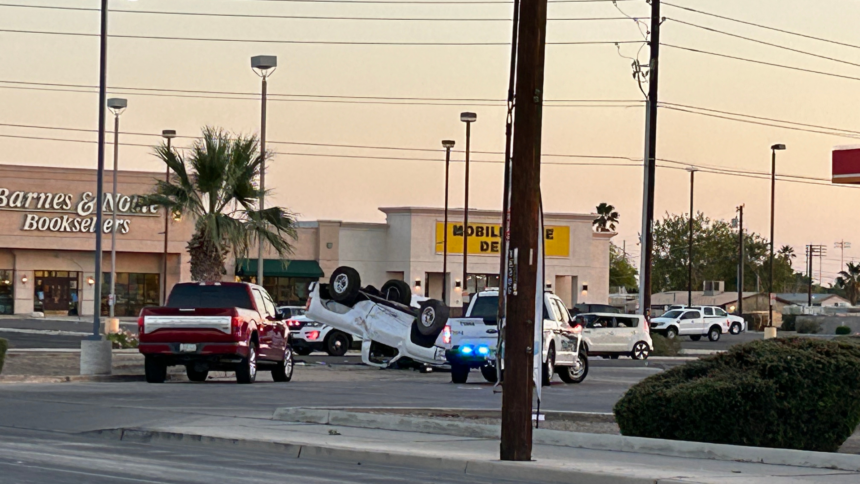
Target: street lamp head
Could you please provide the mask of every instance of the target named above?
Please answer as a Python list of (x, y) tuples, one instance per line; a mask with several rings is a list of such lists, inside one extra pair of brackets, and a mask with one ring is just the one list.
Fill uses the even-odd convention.
[(690, 166), (686, 168), (686, 171), (693, 173), (698, 171), (700, 170), (696, 167), (694, 166)]
[(472, 112), (463, 112), (460, 116), (461, 121), (464, 122), (468, 123), (475, 122), (477, 119), (477, 114)]
[(442, 143), (443, 147), (447, 149), (450, 149), (454, 147), (455, 145), (455, 141), (453, 140), (443, 140)]
[(260, 70), (265, 72), (266, 71), (277, 67), (277, 56), (267, 55), (261, 55), (259, 56), (255, 56), (251, 58), (251, 63), (252, 69)]
[(122, 111), (127, 108), (127, 100), (123, 98), (109, 98), (107, 101), (107, 106), (115, 115), (121, 114)]
[(177, 135), (175, 130), (163, 130), (162, 133), (162, 137), (166, 139), (172, 139), (176, 137)]
[(776, 144), (772, 145), (771, 149), (775, 151), (778, 150), (786, 150), (786, 145), (784, 144)]

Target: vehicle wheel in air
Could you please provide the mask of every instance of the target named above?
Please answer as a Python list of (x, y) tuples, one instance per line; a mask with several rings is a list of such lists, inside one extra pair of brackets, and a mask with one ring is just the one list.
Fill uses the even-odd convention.
[(464, 365), (455, 364), (451, 364), (451, 375), (452, 383), (459, 384), (463, 384), (467, 382), (470, 369), (468, 366)]
[(550, 386), (552, 377), (555, 371), (555, 353), (554, 346), (550, 346), (547, 357), (547, 361), (542, 364), (542, 386)]
[(700, 341), (702, 336), (700, 335), (691, 335), (690, 338), (693, 341)]
[(331, 356), (335, 356), (337, 357), (344, 356), (351, 345), (349, 336), (341, 331), (332, 330), (326, 338), (326, 352)]
[(189, 380), (193, 382), (205, 382), (207, 378), (208, 374), (208, 370), (197, 371), (192, 364), (186, 367), (186, 373)]
[(160, 362), (149, 356), (145, 356), (145, 378), (148, 383), (162, 383), (166, 380), (167, 372), (167, 366)]
[(675, 327), (671, 327), (667, 329), (665, 334), (666, 338), (671, 340), (676, 338), (678, 334), (677, 329), (673, 328)]
[(485, 365), (480, 368), (481, 373), (485, 380), (490, 383), (496, 383), (498, 379), (498, 376), (496, 367), (491, 365)]
[(330, 278), (329, 292), (332, 298), (336, 301), (343, 304), (348, 305), (352, 304), (358, 296), (361, 285), (360, 276), (356, 270), (347, 266), (343, 266), (336, 269), (332, 274)]
[(382, 286), (381, 293), (384, 298), (390, 301), (405, 305), (410, 307), (412, 300), (412, 293), (409, 284), (404, 281), (398, 280), (390, 280)]
[(708, 333), (708, 337), (710, 341), (715, 342), (719, 340), (721, 335), (721, 331), (719, 327), (715, 326), (714, 326), (712, 327), (711, 327)]
[(271, 370), (272, 377), (275, 382), (287, 382), (291, 381), (294, 366), (293, 363), (293, 352), (292, 348), (288, 346), (285, 351), (285, 356), (282, 362), (279, 363), (277, 367)]
[(297, 348), (293, 351), (297, 354), (301, 356), (307, 356), (311, 354), (312, 353), (312, 349), (308, 347), (304, 347), (300, 348)]
[(588, 373), (588, 360), (587, 356), (584, 352), (580, 352), (576, 363), (572, 366), (564, 367), (560, 367), (558, 373), (560, 378), (567, 384), (578, 384), (585, 380)]
[(449, 309), (446, 305), (439, 301), (432, 299), (421, 303), (421, 309), (418, 318), (417, 328), (420, 334), (427, 336), (431, 336), (436, 337), (441, 332), (448, 320), (449, 316)]
[(256, 348), (252, 343), (249, 347), (249, 353), (247, 357), (242, 360), (236, 370), (236, 377), (237, 383), (244, 384), (250, 384), (255, 382), (257, 371), (257, 359)]
[(730, 329), (730, 332), (732, 335), (736, 335), (740, 334), (741, 330), (741, 325), (738, 323), (733, 323)]
[(647, 360), (650, 354), (651, 349), (649, 345), (645, 341), (640, 341), (635, 344), (631, 355), (633, 359), (638, 360)]

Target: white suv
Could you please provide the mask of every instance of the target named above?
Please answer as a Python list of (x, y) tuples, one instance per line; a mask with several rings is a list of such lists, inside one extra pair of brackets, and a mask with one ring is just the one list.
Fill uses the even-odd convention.
[(728, 330), (728, 318), (705, 317), (703, 310), (691, 308), (687, 309), (673, 309), (658, 317), (652, 319), (650, 325), (651, 331), (662, 334), (669, 339), (674, 339), (679, 335), (688, 336), (694, 341), (700, 340), (703, 336), (707, 335), (710, 341), (715, 342), (719, 340), (722, 333)]
[(643, 360), (647, 359), (653, 349), (653, 343), (650, 335), (648, 323), (644, 316), (608, 313), (587, 313), (576, 316), (574, 324), (578, 324), (585, 328), (582, 332), (583, 337), (589, 356), (607, 356), (611, 358), (617, 358), (621, 356), (629, 356), (634, 359)]

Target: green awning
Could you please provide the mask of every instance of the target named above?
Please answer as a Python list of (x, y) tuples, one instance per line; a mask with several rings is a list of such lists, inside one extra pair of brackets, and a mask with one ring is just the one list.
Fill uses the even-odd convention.
[[(266, 259), (264, 262), (264, 276), (269, 277), (321, 278), (324, 277), (324, 273), (317, 261), (309, 260), (290, 260)], [(237, 261), (236, 276), (256, 276), (258, 269), (258, 259), (240, 259)]]

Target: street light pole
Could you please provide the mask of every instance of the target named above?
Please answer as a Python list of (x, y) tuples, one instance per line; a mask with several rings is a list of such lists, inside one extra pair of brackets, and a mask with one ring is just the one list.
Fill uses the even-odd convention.
[[(262, 213), (265, 207), (265, 184), (266, 162), (266, 136), (267, 114), (267, 80), (277, 67), (277, 57), (264, 55), (262, 56), (256, 56), (251, 59), (252, 68), (262, 80), (261, 109), (260, 159), (260, 184), (259, 209)], [(257, 284), (263, 287), (264, 279), (264, 240), (259, 236), (258, 257)]]
[[(169, 210), (165, 208), (164, 211), (164, 241), (162, 267), (162, 279), (161, 283), (162, 287), (162, 305), (166, 305), (167, 301), (167, 285), (168, 263), (169, 224), (169, 222), (171, 215)], [(167, 148), (168, 152), (171, 152), (171, 140), (176, 137), (176, 130), (162, 130), (162, 137), (166, 139)], [(170, 179), (170, 168), (168, 164), (165, 173), (165, 183), (169, 183)]]
[(688, 306), (692, 306), (692, 284), (693, 270), (692, 266), (693, 256), (693, 245), (694, 223), (694, 175), (697, 170), (695, 167), (688, 167), (687, 170), (690, 174), (690, 211), (689, 226), (688, 249)]
[(775, 181), (776, 159), (776, 151), (786, 150), (785, 144), (775, 144), (771, 146), (772, 152), (771, 197), (770, 232), (770, 263), (769, 298), (769, 315), (768, 326), (773, 328), (774, 276), (774, 236), (775, 214)]
[(103, 209), (103, 194), (105, 143), (106, 99), (107, 40), (108, 0), (101, 0), (100, 52), (98, 141), (96, 195), (96, 240), (94, 268), (94, 294), (93, 299), (94, 307), (92, 340), (100, 340), (101, 292), (102, 276), (101, 272), (103, 249), (102, 243)]
[(476, 121), (477, 117), (476, 113), (467, 112), (463, 112), (460, 116), (461, 121), (466, 123), (466, 137), (465, 160), (465, 190), (464, 213), (463, 238), (463, 289), (462, 294), (464, 300), (461, 302), (466, 303), (465, 298), (468, 294), (468, 227), (469, 205), (469, 186), (470, 164), (470, 146), (471, 124)]
[(451, 140), (443, 140), (442, 144), (446, 151), (445, 174), (445, 191), (444, 214), (443, 245), (443, 283), (442, 302), (447, 304), (448, 279), (447, 266), (448, 244), (448, 221), (449, 199), (449, 170), (451, 149), (455, 146), (455, 141)]
[(111, 210), (111, 263), (110, 284), (109, 307), (109, 316), (112, 321), (115, 317), (116, 294), (115, 290), (116, 286), (116, 215), (118, 208), (118, 157), (119, 117), (127, 107), (127, 100), (120, 98), (112, 98), (107, 100), (108, 107), (115, 116), (114, 131), (114, 151), (113, 184)]

